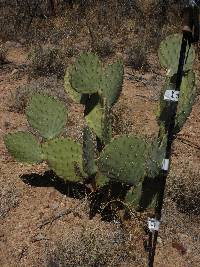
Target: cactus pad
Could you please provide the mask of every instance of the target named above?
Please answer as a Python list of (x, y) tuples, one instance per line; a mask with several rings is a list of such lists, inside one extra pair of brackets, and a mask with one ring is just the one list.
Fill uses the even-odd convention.
[(99, 90), (99, 86), (102, 74), (101, 62), (100, 61), (97, 55), (90, 53), (82, 53), (77, 59), (71, 72), (71, 84), (74, 89), (78, 92), (84, 94), (93, 94), (98, 92)]
[(83, 168), (86, 173), (90, 176), (96, 173), (97, 171), (97, 167), (95, 161), (95, 148), (93, 142), (93, 137), (92, 132), (90, 128), (86, 126), (84, 129), (83, 136)]
[(91, 109), (85, 117), (87, 124), (95, 133), (101, 141), (105, 144), (109, 142), (111, 138), (112, 132), (111, 124), (110, 119), (109, 107), (101, 101), (99, 100), (97, 104)]
[(112, 136), (112, 131), (110, 115), (110, 108), (108, 104), (107, 103), (107, 99), (104, 99), (103, 107), (104, 107), (103, 111), (101, 125), (102, 125), (101, 129), (102, 127), (102, 141), (105, 146), (106, 144), (110, 143)]
[(167, 143), (167, 136), (165, 135), (162, 140), (161, 144), (159, 146), (159, 141), (157, 140), (154, 141), (149, 147), (147, 165), (147, 176), (150, 177), (155, 178), (159, 173), (161, 169), (163, 160), (165, 159)]
[[(168, 76), (172, 76), (177, 73), (179, 61), (180, 52), (182, 39), (182, 35), (180, 34), (175, 34), (168, 36), (166, 39), (161, 42), (158, 53), (160, 62), (162, 66), (168, 70)], [(195, 58), (195, 52), (193, 47), (189, 48), (190, 47), (188, 45), (187, 50), (189, 50), (186, 62), (184, 66), (184, 71), (191, 70), (193, 65), (193, 62)]]
[(181, 86), (181, 91), (179, 99), (179, 101), (177, 109), (176, 124), (175, 131), (178, 132), (183, 126), (190, 114), (197, 95), (197, 90), (195, 78), (195, 73), (192, 71), (190, 71), (184, 75)]
[[(189, 116), (192, 110), (192, 107), (195, 101), (196, 95), (197, 95), (197, 91), (195, 79), (195, 74), (192, 70), (185, 73), (182, 80), (178, 105), (177, 110), (175, 126), (175, 133), (179, 132), (182, 127)], [(160, 102), (157, 114), (158, 120), (160, 125), (164, 123), (165, 126), (167, 126), (169, 122), (169, 109), (170, 103), (164, 100), (164, 94), (166, 90), (171, 89), (175, 89), (175, 86), (176, 76), (174, 76), (170, 78), (168, 77), (162, 91), (160, 99)]]
[(109, 178), (98, 172), (95, 177), (95, 180), (97, 188), (103, 187), (104, 186), (109, 183)]
[(109, 144), (105, 147), (100, 156), (97, 163), (100, 170), (104, 175), (111, 179), (120, 181), (125, 183), (129, 183), (133, 185), (137, 185), (143, 178), (145, 174), (145, 166), (147, 145), (145, 141), (138, 137), (130, 136), (123, 136), (115, 139)]
[(129, 204), (127, 205), (135, 208), (139, 207), (140, 199), (141, 199), (142, 189), (142, 183), (141, 181), (138, 185), (134, 186), (131, 187), (126, 194), (125, 200), (126, 204)]
[(70, 73), (70, 69), (68, 68), (65, 74), (64, 79), (64, 87), (67, 93), (71, 99), (75, 102), (79, 104), (80, 103), (81, 103), (82, 94), (80, 93), (79, 93), (72, 88), (70, 81), (71, 78)]
[(11, 133), (5, 136), (4, 140), (6, 147), (8, 151), (17, 161), (31, 163), (38, 163), (42, 161), (42, 153), (40, 144), (38, 143), (36, 139), (32, 134), (24, 132), (19, 132), (15, 133)]
[(106, 97), (108, 105), (111, 106), (116, 102), (121, 92), (122, 88), (123, 80), (123, 76), (124, 72), (123, 65), (121, 61), (118, 61), (110, 65), (105, 69), (104, 74), (102, 80), (101, 88), (103, 93), (104, 97)]
[(55, 172), (58, 176), (66, 180), (75, 182), (80, 181), (82, 180), (84, 173), (82, 169), (82, 148), (80, 144), (66, 138), (61, 139), (59, 138), (55, 138), (57, 139), (50, 140), (43, 144), (42, 149), (43, 149), (44, 157), (48, 164)]
[(97, 105), (93, 107), (93, 108), (85, 117), (87, 124), (95, 133), (101, 140), (102, 138), (102, 130), (101, 123), (103, 114), (103, 110), (100, 103), (97, 104)]
[(127, 193), (125, 198), (125, 202), (131, 207), (136, 208), (141, 211), (141, 210), (150, 209), (155, 209), (155, 208), (157, 204), (157, 198), (160, 191), (160, 189), (162, 185), (162, 178), (161, 180), (159, 176), (154, 179), (147, 177), (145, 177), (143, 181), (136, 186), (131, 187)]
[(26, 109), (26, 113), (29, 124), (40, 133), (41, 136), (47, 139), (51, 139), (55, 137), (60, 134), (63, 130), (65, 126), (66, 122), (66, 109), (64, 103), (58, 100), (55, 100), (54, 98), (47, 95), (38, 94), (34, 94), (31, 98)]

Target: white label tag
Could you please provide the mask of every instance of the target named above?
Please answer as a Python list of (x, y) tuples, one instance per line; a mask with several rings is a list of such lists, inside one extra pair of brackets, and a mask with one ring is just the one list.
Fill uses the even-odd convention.
[(159, 221), (154, 218), (148, 218), (148, 227), (151, 232), (158, 231), (160, 226), (160, 221)]
[(164, 95), (164, 100), (168, 101), (172, 101), (177, 102), (178, 101), (180, 92), (179, 91), (171, 90), (166, 90), (165, 94)]
[(169, 159), (164, 159), (162, 165), (162, 170), (167, 171), (169, 170)]

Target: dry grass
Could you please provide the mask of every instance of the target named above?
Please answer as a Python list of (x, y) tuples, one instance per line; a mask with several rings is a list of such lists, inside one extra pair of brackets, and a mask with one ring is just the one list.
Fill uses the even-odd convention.
[(4, 46), (0, 44), (0, 66), (6, 63), (7, 63), (7, 50)]
[(40, 45), (38, 46), (37, 46), (30, 52), (29, 57), (31, 64), (33, 75), (38, 76), (49, 76), (53, 74), (58, 76), (59, 77), (64, 77), (65, 63), (63, 59), (66, 58), (63, 51), (58, 47), (51, 45)]
[(170, 178), (169, 183), (170, 181), (169, 188), (169, 193), (171, 197), (176, 204), (177, 207), (179, 211), (188, 215), (200, 215), (200, 169), (198, 165), (193, 162), (185, 162), (184, 167), (178, 172), (172, 172)]
[(28, 83), (28, 84), (20, 86), (17, 88), (15, 93), (13, 97), (13, 100), (11, 105), (11, 109), (18, 112), (24, 112), (28, 100), (31, 95), (35, 93), (44, 93), (57, 98), (63, 101), (67, 104), (69, 103), (69, 99), (64, 89), (63, 82), (62, 80), (57, 79), (56, 75), (51, 77), (41, 77)]
[(4, 181), (4, 183), (1, 183), (0, 194), (0, 218), (4, 218), (12, 208), (15, 208), (19, 203), (19, 192), (15, 186), (16, 185), (14, 185), (10, 183), (9, 184)]
[(135, 44), (133, 44), (127, 49), (126, 60), (126, 65), (134, 69), (141, 69), (146, 70), (148, 69), (147, 52), (147, 47), (146, 47), (138, 42), (135, 42)]
[(128, 262), (129, 261), (134, 262), (135, 258), (133, 248), (129, 239), (128, 233), (122, 229), (120, 225), (113, 225), (109, 223), (105, 223), (95, 220), (93, 221), (87, 221), (87, 224), (83, 223), (77, 228), (76, 224), (73, 228), (67, 229), (63, 237), (56, 243), (54, 243), (54, 248), (50, 247), (47, 250), (47, 267), (92, 267), (96, 266), (101, 267), (116, 267)]

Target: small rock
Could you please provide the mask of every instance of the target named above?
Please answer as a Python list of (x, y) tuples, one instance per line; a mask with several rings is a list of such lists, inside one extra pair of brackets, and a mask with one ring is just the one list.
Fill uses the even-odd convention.
[(5, 44), (6, 48), (19, 48), (23, 46), (18, 42), (11, 41), (7, 41)]
[(11, 73), (11, 75), (13, 75), (17, 73), (18, 71), (18, 69), (14, 69)]
[(151, 73), (146, 73), (142, 75), (142, 78), (149, 81), (150, 79), (151, 81), (154, 77), (155, 76)]
[(54, 202), (49, 204), (49, 208), (53, 210), (56, 210), (59, 206), (58, 202)]
[(158, 244), (163, 245), (163, 242), (160, 236), (159, 238), (158, 236), (157, 240)]
[(36, 235), (32, 238), (32, 242), (35, 242), (43, 240), (47, 240), (49, 238), (46, 238), (46, 236), (40, 233)]

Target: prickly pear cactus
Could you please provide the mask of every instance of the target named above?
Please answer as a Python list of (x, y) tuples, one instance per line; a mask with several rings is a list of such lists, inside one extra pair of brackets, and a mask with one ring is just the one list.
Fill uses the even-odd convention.
[(157, 203), (157, 198), (160, 191), (160, 189), (162, 182), (162, 178), (158, 177), (153, 178), (145, 177), (142, 182), (135, 186), (132, 186), (127, 193), (125, 199), (125, 201), (130, 208), (135, 208), (138, 210), (153, 209), (156, 207)]
[(87, 103), (86, 109), (87, 109), (85, 116), (85, 119), (87, 124), (95, 133), (100, 139), (102, 135), (102, 130), (101, 125), (103, 114), (103, 110), (101, 102), (99, 96), (96, 100), (96, 96), (92, 96), (90, 100)]
[(34, 129), (38, 131), (41, 136), (47, 139), (51, 139), (61, 134), (64, 129), (66, 122), (66, 116), (67, 118), (66, 109), (64, 103), (55, 99), (54, 98), (47, 95), (38, 94), (34, 94), (31, 98), (26, 109), (26, 115), (29, 123)]
[(121, 61), (117, 61), (104, 69), (99, 59), (95, 54), (89, 53), (82, 53), (78, 58), (75, 63), (73, 67), (68, 69), (65, 76), (65, 88), (68, 94), (76, 103), (80, 103), (85, 105), (85, 112), (84, 114), (87, 125), (92, 129), (104, 145), (110, 142), (112, 134), (111, 124), (110, 117), (110, 109), (112, 105), (116, 102), (121, 92), (123, 81), (123, 73), (124, 75), (123, 65)]
[[(172, 76), (177, 73), (179, 61), (180, 52), (182, 39), (182, 35), (180, 34), (175, 34), (168, 36), (166, 39), (161, 42), (158, 53), (160, 62), (162, 66), (163, 67), (167, 69), (168, 71), (167, 76)], [(195, 58), (195, 53), (194, 48), (188, 46), (187, 48), (188, 52), (186, 61), (184, 67), (184, 71), (186, 71), (191, 70), (193, 66), (193, 62)]]
[(167, 137), (165, 134), (160, 144), (159, 145), (159, 140), (154, 140), (156, 141), (152, 142), (147, 153), (147, 175), (149, 177), (155, 178), (159, 173), (161, 169), (163, 161), (164, 158), (165, 160), (166, 153), (167, 141)]
[(65, 180), (74, 182), (83, 181), (85, 174), (83, 171), (82, 164), (82, 146), (78, 143), (72, 140), (66, 138), (60, 139), (61, 138), (58, 138), (51, 140), (44, 143), (42, 147), (42, 152), (43, 150), (44, 157), (50, 167), (54, 170), (57, 175)]
[(112, 136), (111, 117), (110, 119), (110, 108), (107, 102), (107, 100), (105, 97), (103, 100), (103, 111), (101, 124), (102, 134), (102, 141), (104, 145), (109, 144), (111, 140)]
[(93, 141), (93, 135), (91, 130), (87, 125), (85, 128), (84, 126), (83, 137), (83, 167), (84, 171), (88, 174), (88, 176), (94, 175), (97, 171), (97, 167), (95, 161), (95, 149)]
[(11, 133), (6, 135), (4, 139), (4, 141), (8, 151), (17, 161), (29, 163), (38, 163), (42, 161), (43, 157), (41, 147), (37, 140), (36, 139), (32, 134), (24, 132), (18, 132), (14, 133)]
[(140, 207), (139, 206), (140, 201), (142, 192), (142, 183), (141, 181), (138, 185), (134, 186), (131, 187), (128, 191), (125, 198), (125, 203), (129, 205), (128, 206), (136, 208)]
[(181, 91), (178, 105), (177, 110), (176, 122), (175, 131), (176, 132), (180, 131), (190, 114), (197, 95), (197, 88), (196, 84), (195, 73), (191, 70), (185, 75), (184, 75), (181, 86)]
[[(195, 78), (195, 73), (191, 70), (184, 74), (181, 85), (179, 99), (177, 110), (175, 128), (174, 132), (177, 133), (180, 131), (190, 114), (197, 95), (197, 90)], [(165, 124), (163, 125), (167, 126), (169, 122), (169, 115), (170, 103), (164, 100), (164, 94), (166, 90), (175, 90), (176, 75), (172, 77), (168, 77), (164, 86), (160, 97), (160, 101), (157, 114), (158, 121), (160, 125)]]
[(80, 103), (81, 103), (82, 94), (80, 93), (79, 93), (73, 89), (70, 82), (71, 76), (70, 74), (71, 68), (68, 68), (66, 71), (64, 78), (64, 87), (66, 91), (69, 96), (74, 102), (79, 104)]
[(70, 81), (71, 79), (71, 75), (72, 67), (68, 67), (68, 69), (66, 71), (64, 78), (64, 86), (65, 90), (70, 98), (76, 103), (78, 104), (82, 104), (85, 105), (87, 97), (86, 95), (79, 93), (73, 88)]
[(120, 95), (122, 88), (124, 71), (122, 62), (120, 61), (118, 61), (108, 66), (104, 71), (104, 75), (102, 76), (102, 80), (101, 87), (102, 93), (107, 100), (108, 105), (111, 106), (117, 101)]
[(110, 182), (108, 181), (110, 181), (108, 177), (99, 172), (98, 171), (95, 177), (95, 181), (97, 188), (100, 188), (104, 186)]
[(138, 137), (132, 136), (122, 136), (112, 140), (111, 143), (106, 146), (102, 152), (97, 162), (100, 172), (110, 179), (115, 180), (134, 185), (136, 185), (142, 180), (145, 175), (145, 170), (146, 156), (147, 146), (146, 142), (142, 139)]
[(82, 53), (78, 58), (75, 63), (72, 69), (71, 74), (71, 85), (78, 93), (85, 94), (93, 94), (98, 92), (100, 87), (100, 83), (102, 74), (102, 70), (101, 63), (97, 55), (90, 53)]
[(97, 55), (90, 53), (82, 53), (77, 59), (73, 67), (68, 68), (66, 72), (65, 79), (65, 88), (70, 97), (77, 103), (81, 103), (82, 97), (86, 94), (90, 94), (98, 93), (107, 99), (108, 106), (112, 106), (116, 102), (121, 92), (123, 81), (123, 77), (124, 71), (122, 62), (119, 60), (103, 69), (102, 65)]
[(104, 100), (99, 99), (98, 103), (91, 108), (85, 117), (86, 122), (88, 126), (92, 129), (101, 141), (105, 144), (109, 142), (111, 138), (112, 134), (112, 131), (110, 117), (110, 111), (108, 106), (103, 102)]

